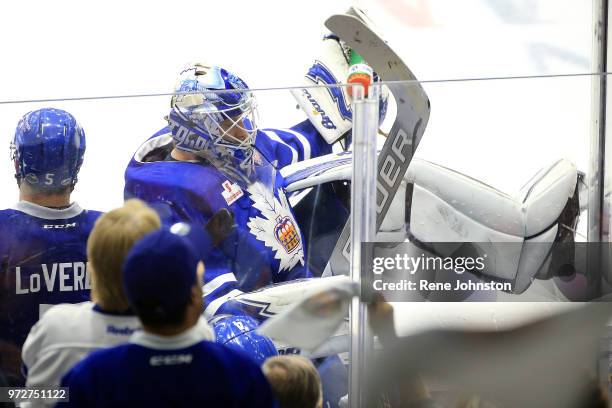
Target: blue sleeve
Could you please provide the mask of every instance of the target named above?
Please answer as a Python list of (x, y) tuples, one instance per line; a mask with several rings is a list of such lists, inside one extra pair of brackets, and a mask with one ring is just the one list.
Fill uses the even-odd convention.
[(245, 406), (249, 406), (254, 408), (279, 407), (273, 393), (271, 387), (267, 381), (259, 367), (252, 368), (253, 376), (252, 375), (254, 381), (248, 382), (251, 386), (247, 395), (244, 401)]
[(290, 128), (290, 131), (300, 134), (307, 140), (310, 147), (310, 157), (304, 157), (304, 161), (309, 158), (315, 158), (327, 154), (332, 153), (332, 146), (326, 142), (309, 120), (306, 120)]
[(247, 231), (237, 227), (219, 246), (213, 249), (205, 259), (204, 294), (205, 315), (209, 317), (218, 314), (227, 313), (223, 306), (229, 299), (236, 296), (245, 291), (255, 290), (267, 285), (274, 283), (274, 277), (270, 266), (273, 261), (270, 257), (269, 251), (262, 251), (262, 247), (257, 245), (255, 238)]
[(239, 390), (238, 403), (240, 407), (261, 408), (278, 407), (278, 405), (271, 388), (260, 367), (256, 363), (252, 362), (249, 357), (234, 354), (234, 369), (242, 375), (234, 375), (234, 389)]
[(209, 318), (217, 314), (221, 306), (229, 299), (242, 293), (239, 288), (238, 281), (235, 275), (232, 271), (229, 266), (228, 260), (219, 248), (215, 248), (204, 261), (205, 267), (203, 292), (204, 310), (205, 316)]
[(258, 147), (262, 147), (266, 156), (270, 161), (277, 160), (277, 167), (281, 168), (293, 163), (321, 156), (333, 152), (331, 147), (319, 134), (310, 121), (306, 120), (288, 129), (263, 129), (258, 138), (266, 138), (257, 143)]
[(81, 369), (83, 360), (76, 365), (67, 373), (62, 377), (60, 386), (68, 388), (68, 402), (60, 402), (56, 404), (56, 407), (68, 408), (69, 407), (82, 407), (91, 406), (91, 403), (88, 399), (88, 395), (92, 395), (91, 390), (88, 392), (86, 384), (86, 376)]

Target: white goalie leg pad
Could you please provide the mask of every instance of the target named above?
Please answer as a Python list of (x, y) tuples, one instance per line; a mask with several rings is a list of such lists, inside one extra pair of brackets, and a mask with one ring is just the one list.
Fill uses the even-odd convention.
[[(331, 145), (352, 128), (352, 117), (351, 102), (346, 87), (331, 86), (333, 87), (302, 88), (291, 91), (301, 108), (306, 114), (308, 118), (325, 140)], [(346, 83), (348, 72), (348, 63), (341, 45), (338, 40), (333, 37), (328, 37), (323, 40), (321, 54), (315, 61), (305, 76), (307, 84), (318, 85), (334, 85)]]

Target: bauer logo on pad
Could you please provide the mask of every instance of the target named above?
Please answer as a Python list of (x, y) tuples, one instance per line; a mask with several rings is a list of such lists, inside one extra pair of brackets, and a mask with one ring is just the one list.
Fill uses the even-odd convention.
[(244, 195), (242, 189), (235, 183), (232, 184), (230, 181), (225, 181), (222, 185), (224, 189), (221, 194), (229, 206), (232, 204)]

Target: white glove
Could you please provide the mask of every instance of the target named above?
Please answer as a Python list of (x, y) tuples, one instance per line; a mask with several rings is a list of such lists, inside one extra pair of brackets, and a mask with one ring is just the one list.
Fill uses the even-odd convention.
[[(308, 118), (325, 140), (331, 145), (352, 128), (352, 117), (351, 102), (346, 87), (330, 87), (304, 88), (290, 91), (291, 92)], [(308, 71), (305, 77), (308, 84), (317, 85), (334, 85), (346, 83), (348, 72), (348, 61), (344, 50), (338, 38), (333, 35), (328, 35), (323, 39), (321, 54)]]

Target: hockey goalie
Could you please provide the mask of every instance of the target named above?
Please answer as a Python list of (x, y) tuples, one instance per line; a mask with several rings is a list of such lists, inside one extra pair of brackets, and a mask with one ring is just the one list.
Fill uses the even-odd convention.
[[(269, 284), (313, 276), (305, 263), (306, 243), (284, 190), (286, 184), (279, 170), (288, 165), (331, 153), (331, 145), (350, 131), (351, 123), (350, 99), (346, 91), (335, 85), (344, 81), (348, 70), (346, 51), (336, 36), (327, 36), (323, 42), (322, 56), (317, 59), (306, 76), (314, 84), (331, 85), (326, 88), (313, 88), (307, 98), (325, 113), (325, 123), (316, 126), (314, 120), (306, 120), (288, 129), (259, 129), (256, 98), (242, 79), (222, 67), (197, 63), (187, 65), (180, 73), (167, 117), (168, 125), (156, 133), (137, 150), (126, 171), (125, 198), (141, 198), (154, 208), (166, 224), (182, 221), (205, 226), (211, 235), (212, 253), (206, 261), (206, 312), (208, 316), (223, 312), (223, 301), (242, 292), (257, 289)], [(381, 107), (386, 103), (386, 96), (381, 98)]]

